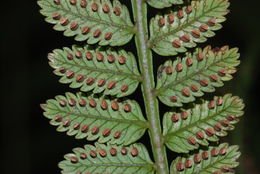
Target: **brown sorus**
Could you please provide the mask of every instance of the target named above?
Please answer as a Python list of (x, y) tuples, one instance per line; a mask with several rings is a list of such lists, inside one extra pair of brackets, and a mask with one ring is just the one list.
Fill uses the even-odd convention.
[(182, 41), (187, 43), (190, 42), (190, 38), (191, 39), (189, 35), (185, 34), (186, 35), (181, 36), (181, 38), (180, 38)]
[(120, 137), (122, 133), (121, 131), (116, 131), (114, 134), (114, 138), (116, 139), (120, 138)]
[(74, 130), (78, 130), (80, 127), (80, 123), (75, 123), (73, 127)]
[(91, 133), (94, 135), (98, 134), (99, 131), (99, 127), (98, 126), (94, 126), (91, 130)]
[(110, 8), (108, 4), (104, 4), (102, 7), (104, 13), (109, 13), (110, 12)]
[(215, 108), (215, 101), (213, 100), (214, 101), (210, 101), (208, 104), (208, 108), (211, 109)]
[(225, 148), (221, 148), (219, 152), (220, 155), (225, 155), (227, 153), (227, 149)]
[(232, 121), (234, 121), (236, 119), (235, 115), (229, 114), (226, 116), (227, 120)]
[(73, 22), (70, 24), (70, 29), (73, 31), (77, 30), (79, 25), (77, 24), (79, 23)]
[(81, 30), (82, 34), (85, 35), (89, 33), (90, 31), (90, 27), (86, 26), (84, 27), (82, 27)]
[(208, 20), (207, 25), (212, 27), (213, 26), (216, 24), (216, 19), (214, 18), (210, 18), (212, 19)]
[(223, 127), (228, 127), (230, 123), (229, 122), (228, 120), (223, 120), (222, 119), (221, 124)]
[(61, 0), (54, 0), (54, 3), (57, 5), (59, 5)]
[(190, 96), (190, 91), (187, 89), (182, 89), (182, 91), (181, 91), (183, 96), (188, 97)]
[(76, 82), (80, 83), (84, 81), (84, 75), (80, 74), (79, 73), (76, 77)]
[(101, 79), (99, 80), (98, 81), (98, 86), (101, 87), (105, 85), (106, 81), (105, 79)]
[(81, 0), (80, 5), (82, 8), (86, 8), (87, 4), (87, 1), (85, 0)]
[(66, 77), (70, 79), (74, 77), (74, 71), (71, 70), (67, 71), (66, 76)]
[(172, 42), (172, 46), (176, 48), (180, 48), (181, 47), (181, 43), (179, 39), (177, 39)]
[(87, 157), (88, 156), (84, 153), (80, 153), (80, 158), (82, 159), (86, 159)]
[(201, 53), (198, 53), (197, 55), (197, 59), (198, 61), (202, 61), (204, 57), (205, 56)]
[(70, 106), (75, 106), (76, 105), (76, 101), (73, 99), (69, 99), (68, 102)]
[(104, 58), (103, 54), (101, 53), (96, 53), (96, 57), (97, 61), (102, 62)]
[(64, 100), (60, 100), (59, 102), (60, 106), (65, 107), (67, 104), (68, 103)]
[(215, 130), (212, 128), (207, 128), (206, 130), (206, 134), (209, 136), (213, 136), (215, 134)]
[(124, 111), (127, 112), (131, 112), (131, 105), (129, 104), (125, 104), (123, 108)]
[(75, 56), (78, 58), (82, 58), (82, 52), (78, 50), (77, 52), (76, 50)]
[(77, 0), (70, 0), (70, 4), (73, 5), (75, 5), (77, 2)]
[(110, 54), (111, 55), (108, 55), (107, 59), (109, 63), (114, 63), (115, 61), (115, 59), (114, 55)]
[(187, 6), (185, 10), (186, 13), (189, 14), (192, 12), (192, 6)]
[(223, 166), (221, 169), (221, 171), (225, 173), (230, 172), (230, 167), (228, 166)]
[(121, 64), (125, 64), (126, 62), (126, 57), (122, 56), (121, 55), (118, 59), (118, 62)]
[(92, 158), (96, 158), (97, 157), (97, 153), (93, 150), (92, 149), (89, 153)]
[(197, 143), (196, 139), (192, 137), (191, 137), (187, 139), (188, 143), (192, 145), (196, 145)]
[(96, 29), (93, 33), (93, 36), (96, 38), (100, 36), (102, 32), (101, 31), (100, 29)]
[(79, 100), (79, 105), (83, 107), (84, 106), (86, 106), (86, 100), (82, 99)]
[(98, 4), (96, 3), (92, 3), (91, 5), (92, 11), (96, 12), (98, 9)]
[(196, 163), (200, 163), (201, 161), (201, 157), (198, 155), (194, 155), (194, 162)]
[(128, 90), (128, 85), (122, 85), (121, 88), (122, 93), (123, 92), (127, 92)]
[(191, 168), (193, 164), (192, 161), (193, 160), (189, 160), (189, 159), (185, 161), (185, 167), (187, 168)]
[(176, 71), (179, 72), (183, 70), (183, 66), (182, 63), (178, 63), (176, 66)]
[(166, 22), (164, 18), (160, 18), (158, 21), (158, 23), (159, 27), (163, 27), (164, 26)]
[(210, 79), (212, 82), (216, 82), (218, 79), (219, 78), (215, 75), (212, 75), (211, 74)]
[(138, 152), (139, 154), (137, 147), (136, 149), (135, 147), (131, 149), (131, 155), (134, 157), (138, 156)]
[(115, 156), (117, 154), (117, 150), (115, 148), (111, 148), (110, 151), (111, 156)]
[(104, 149), (99, 149), (99, 153), (101, 157), (106, 157), (107, 153)]
[(81, 132), (86, 133), (87, 132), (89, 127), (87, 126), (89, 125), (83, 125), (81, 129)]
[(177, 13), (177, 17), (180, 19), (182, 19), (184, 16), (184, 14), (182, 10), (179, 10)]
[(116, 101), (112, 101), (111, 104), (112, 109), (115, 111), (117, 111), (119, 108), (118, 102)]
[(100, 105), (103, 110), (106, 110), (108, 106), (107, 102), (104, 100), (102, 100)]
[(181, 118), (185, 120), (186, 119), (188, 118), (188, 112), (185, 111), (181, 113)]
[(109, 128), (105, 128), (102, 133), (103, 136), (106, 137), (110, 135), (111, 131)]
[(167, 18), (169, 23), (170, 23), (170, 24), (174, 22), (174, 15), (172, 14), (168, 14)]
[(76, 156), (72, 156), (74, 157), (70, 157), (72, 158), (70, 159), (72, 163), (77, 163), (78, 162), (78, 158)]
[(60, 19), (60, 23), (63, 27), (64, 26), (68, 25), (69, 21), (69, 19), (67, 18), (62, 18)]
[(217, 148), (213, 148), (211, 151), (211, 156), (215, 157), (218, 156), (218, 152), (219, 153)]
[(175, 114), (172, 114), (171, 118), (172, 122), (178, 122), (179, 118), (179, 114), (177, 113), (173, 113)]
[(121, 149), (121, 154), (123, 155), (127, 155), (128, 150), (124, 147)]
[(199, 130), (198, 132), (197, 130), (196, 137), (196, 138), (201, 140), (205, 138), (205, 136), (203, 132)]
[(94, 108), (94, 106), (95, 108), (97, 104), (95, 100), (94, 99), (90, 99), (89, 101), (89, 105)]
[(88, 86), (92, 85), (95, 81), (95, 79), (91, 77), (89, 77), (86, 82), (86, 83)]
[(60, 67), (59, 70), (59, 72), (64, 74), (66, 71), (67, 70), (63, 67)]
[(62, 120), (62, 116), (56, 116), (54, 120), (57, 122), (61, 122)]
[(224, 69), (222, 69), (218, 71), (218, 75), (222, 77), (226, 75), (226, 70)]
[(222, 174), (222, 172), (220, 171), (217, 171), (213, 172), (213, 174)]
[(203, 32), (207, 32), (208, 30), (208, 26), (204, 24), (202, 24), (199, 28), (200, 31)]
[(114, 33), (111, 32), (107, 32), (104, 37), (106, 41), (107, 40), (110, 40), (112, 38), (112, 34)]
[(192, 36), (195, 38), (199, 38), (200, 36), (200, 31), (198, 30), (195, 30), (191, 31)]
[(208, 160), (209, 156), (208, 152), (204, 151), (206, 152), (202, 152), (202, 159), (206, 160), (207, 158)]
[(115, 15), (118, 16), (121, 14), (121, 9), (119, 7), (115, 7), (114, 10), (113, 10)]
[(107, 89), (111, 90), (111, 89), (115, 88), (116, 84), (116, 82), (114, 81), (110, 81), (107, 86)]
[(198, 81), (200, 82), (201, 86), (205, 87), (208, 86), (208, 82), (209, 84), (208, 80), (205, 79), (203, 80)]
[(195, 85), (191, 85), (191, 88), (192, 92), (198, 92), (199, 88)]
[(69, 120), (65, 120), (63, 123), (64, 128), (65, 127), (68, 127), (70, 125), (71, 121)]
[(175, 102), (177, 102), (177, 97), (175, 96), (171, 96), (170, 99), (170, 101), (174, 103)]
[(182, 163), (177, 163), (176, 166), (177, 171), (183, 171), (184, 169), (184, 164)]
[(53, 19), (55, 20), (59, 20), (61, 16), (59, 13), (55, 13), (53, 14), (52, 15)]
[(223, 104), (223, 100), (222, 97), (218, 97), (217, 101), (217, 105), (220, 106)]
[(171, 66), (166, 66), (165, 68), (166, 74), (171, 75), (173, 72), (173, 67)]
[(92, 53), (88, 51), (87, 53), (86, 51), (86, 57), (88, 60), (92, 60), (93, 58), (93, 54)]
[(221, 131), (222, 129), (222, 127), (220, 123), (216, 123), (218, 124), (215, 124), (214, 129), (217, 131)]

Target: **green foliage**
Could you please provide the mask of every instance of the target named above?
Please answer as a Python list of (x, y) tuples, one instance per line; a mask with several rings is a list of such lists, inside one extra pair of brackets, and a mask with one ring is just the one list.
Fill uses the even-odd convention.
[(185, 58), (178, 58), (174, 61), (170, 60), (166, 62), (159, 68), (157, 78), (157, 82), (156, 93), (161, 101), (165, 104), (169, 106), (177, 106), (179, 107), (183, 105), (183, 103), (188, 103), (194, 101), (196, 97), (200, 97), (204, 95), (204, 93), (214, 92), (216, 87), (220, 87), (224, 85), (222, 81), (228, 81), (232, 79), (232, 74), (236, 72), (235, 67), (240, 64), (239, 57), (238, 49), (236, 48), (230, 49), (226, 46), (219, 49), (211, 49), (211, 47), (207, 47), (203, 49), (198, 49), (192, 54), (187, 52)]
[(106, 146), (106, 145), (96, 143), (96, 146), (87, 145), (83, 148), (77, 148), (73, 149), (73, 153), (65, 155), (65, 160), (60, 163), (59, 166), (62, 170), (62, 174), (75, 174), (80, 172), (85, 174), (92, 173), (116, 173), (114, 174), (127, 173), (154, 174), (155, 172), (154, 166), (144, 145), (140, 144), (134, 144), (128, 147), (111, 145)]
[(168, 147), (172, 150), (176, 152), (183, 153), (187, 153), (191, 150), (199, 148), (199, 145), (208, 146), (210, 141), (215, 142), (219, 140), (218, 136), (222, 137), (227, 135), (227, 131), (233, 130), (234, 128), (233, 124), (237, 123), (239, 121), (239, 117), (243, 115), (243, 111), (244, 105), (242, 102), (242, 100), (237, 97), (232, 97), (229, 93), (223, 97), (216, 97), (211, 101), (203, 101), (203, 104), (199, 104), (195, 105), (192, 109), (184, 110), (180, 112), (169, 112), (165, 114), (163, 122), (163, 134), (165, 137), (165, 142)]
[(176, 12), (172, 12), (166, 15), (157, 15), (156, 17), (151, 19), (150, 25), (150, 29), (151, 37), (149, 41), (150, 46), (157, 54), (165, 56), (176, 55), (176, 54), (185, 52), (188, 50), (185, 48), (192, 48), (196, 46), (196, 43), (201, 43), (206, 41), (208, 37), (215, 36), (213, 31), (218, 30), (222, 27), (220, 23), (225, 21), (227, 19), (224, 17), (228, 12), (229, 1), (225, 0), (201, 0), (199, 1), (192, 1), (190, 6), (183, 7), (183, 9)]
[(102, 93), (106, 95), (111, 95), (115, 96), (120, 97), (126, 96), (134, 92), (138, 85), (141, 78), (140, 74), (137, 68), (135, 57), (132, 53), (122, 50), (116, 51), (112, 49), (105, 49), (101, 47), (95, 49), (90, 46), (86, 46), (83, 48), (75, 46), (72, 49), (66, 48), (62, 50), (54, 50), (54, 52), (48, 56), (50, 61), (50, 65), (55, 69), (55, 74), (62, 77), (60, 80), (61, 83), (71, 83), (70, 86), (72, 88), (80, 88), (84, 92), (93, 90), (93, 93)]
[(118, 46), (123, 45), (129, 42), (133, 35), (133, 27), (127, 7), (123, 5), (117, 0), (113, 0), (113, 3), (109, 0), (82, 0), (80, 3), (76, 1), (72, 0), (39, 0), (38, 3), (42, 8), (41, 13), (45, 16), (48, 23), (55, 24), (54, 29), (58, 31), (64, 31), (64, 36), (76, 36), (75, 40), (79, 41), (83, 41), (87, 40), (87, 44), (94, 44), (99, 42), (100, 45), (105, 45)]
[(189, 155), (185, 157), (179, 157), (175, 160), (173, 162), (171, 165), (171, 169), (170, 174), (210, 174), (214, 173), (215, 174), (221, 174), (222, 172), (228, 174), (233, 174), (234, 172), (233, 168), (237, 167), (239, 163), (235, 161), (240, 157), (240, 152), (238, 152), (238, 146), (230, 146), (226, 143), (222, 144), (218, 145), (220, 146), (209, 146), (207, 150), (201, 150), (197, 153)]
[(48, 100), (46, 105), (42, 105), (45, 111), (44, 115), (51, 120), (51, 125), (58, 126), (57, 130), (61, 132), (67, 132), (67, 134), (71, 136), (75, 135), (77, 139), (87, 138), (87, 140), (94, 140), (98, 139), (98, 142), (101, 143), (109, 142), (113, 144), (122, 144), (127, 145), (132, 143), (141, 138), (145, 131), (147, 127), (146, 121), (143, 117), (141, 110), (137, 102), (129, 100), (125, 100), (121, 101), (113, 100), (106, 99), (105, 97), (85, 96), (80, 93), (79, 92), (76, 96), (71, 93), (66, 93), (66, 96), (57, 96), (55, 100)]
[[(57, 126), (57, 131), (64, 132), (78, 139), (85, 139), (89, 141), (96, 141), (95, 146), (86, 144), (84, 148), (75, 148), (71, 154), (65, 155), (65, 160), (59, 164), (63, 174), (119, 174), (123, 173), (130, 174), (209, 174), (234, 173), (233, 168), (239, 165), (236, 161), (240, 154), (237, 146), (230, 146), (226, 144), (219, 144), (219, 138), (227, 135), (227, 132), (232, 130), (243, 114), (244, 105), (242, 100), (229, 94), (220, 97), (216, 97), (211, 101), (201, 100), (189, 105), (204, 94), (214, 92), (217, 87), (222, 87), (224, 82), (232, 79), (237, 67), (240, 63), (238, 49), (226, 46), (214, 49), (210, 46), (203, 48), (196, 48), (191, 54), (186, 50), (196, 47), (198, 43), (202, 43), (215, 35), (214, 31), (218, 30), (222, 27), (221, 23), (226, 20), (225, 16), (228, 12), (229, 0), (193, 0), (189, 1), (177, 0), (131, 0), (135, 24), (133, 26), (127, 7), (121, 4), (119, 0), (38, 0), (42, 14), (46, 17), (46, 21), (55, 25), (54, 30), (63, 31), (65, 36), (75, 36), (76, 41), (84, 41), (83, 45), (70, 48), (56, 49), (48, 55), (49, 63), (56, 75), (60, 77), (60, 82), (81, 90), (78, 94), (67, 93), (63, 96), (58, 96), (41, 105), (51, 125)], [(156, 81), (154, 77), (152, 50), (162, 56), (176, 56), (173, 60), (169, 60), (159, 67)], [(166, 15), (159, 14), (150, 20), (150, 34), (147, 23), (147, 4), (160, 9), (173, 6)], [(146, 147), (141, 144), (133, 144), (142, 137), (147, 129), (150, 137), (154, 163), (150, 158)], [(112, 48), (112, 46), (121, 46), (129, 42), (134, 35), (138, 56), (121, 48)], [(124, 98), (134, 92), (140, 83), (144, 104), (139, 104), (135, 101)], [(163, 116), (163, 130), (161, 124), (158, 99), (167, 106), (174, 107)], [(166, 147), (175, 152), (182, 153), (173, 161), (169, 171)], [(146, 111), (146, 120), (141, 111)], [(137, 57), (140, 71), (136, 62)], [(178, 53), (185, 53), (177, 57)]]

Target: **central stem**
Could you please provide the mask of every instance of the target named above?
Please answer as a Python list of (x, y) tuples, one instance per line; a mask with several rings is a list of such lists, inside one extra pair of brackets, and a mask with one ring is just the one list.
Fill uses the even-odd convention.
[(132, 0), (133, 11), (137, 29), (136, 36), (136, 44), (138, 55), (140, 67), (143, 77), (142, 89), (146, 111), (147, 116), (149, 123), (149, 131), (154, 159), (156, 163), (157, 174), (169, 174), (168, 163), (166, 155), (166, 151), (163, 140), (160, 121), (158, 101), (156, 97), (152, 92), (155, 86), (154, 80), (153, 69), (153, 59), (151, 50), (147, 46), (148, 35), (147, 14), (147, 6), (144, 0)]

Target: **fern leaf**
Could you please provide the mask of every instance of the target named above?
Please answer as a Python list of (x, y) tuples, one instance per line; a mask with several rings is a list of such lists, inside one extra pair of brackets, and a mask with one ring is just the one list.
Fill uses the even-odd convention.
[(62, 170), (62, 174), (75, 174), (82, 173), (86, 174), (95, 173), (113, 173), (117, 174), (124, 173), (133, 174), (131, 173), (142, 174), (154, 174), (155, 168), (154, 170), (153, 163), (150, 158), (147, 150), (144, 145), (140, 144), (134, 144), (128, 147), (121, 146), (105, 145), (96, 143), (95, 146), (87, 145), (83, 148), (77, 148), (73, 149), (73, 153), (65, 155), (65, 160), (59, 163), (59, 166)]
[(55, 100), (53, 99), (47, 101), (47, 104), (41, 106), (45, 110), (44, 114), (47, 118), (51, 119), (50, 123), (55, 126), (58, 126), (57, 130), (61, 132), (67, 132), (67, 134), (71, 136), (75, 135), (77, 139), (85, 138), (92, 141), (98, 139), (98, 142), (101, 143), (109, 142), (112, 144), (122, 144), (127, 145), (132, 143), (141, 138), (145, 131), (147, 127), (147, 123), (143, 116), (140, 108), (137, 102), (129, 100), (117, 101), (119, 100), (110, 100), (103, 97), (87, 96), (87, 97), (79, 93), (75, 96), (74, 94), (70, 93), (66, 93), (66, 96), (57, 96)]
[(139, 73), (134, 55), (132, 53), (121, 50), (117, 52), (110, 49), (104, 49), (102, 48), (94, 49), (89, 46), (82, 48), (74, 46), (72, 49), (66, 48), (62, 50), (58, 49), (51, 54), (49, 54), (50, 65), (55, 69), (54, 73), (59, 76), (63, 76), (60, 80), (61, 83), (70, 83), (70, 88), (80, 88), (84, 92), (93, 90), (94, 93), (100, 93), (102, 92), (106, 95), (111, 95), (121, 97), (129, 95), (135, 91), (138, 86), (141, 77)]
[(196, 46), (196, 43), (201, 43), (206, 41), (206, 38), (214, 36), (214, 32), (212, 31), (218, 30), (222, 27), (220, 23), (226, 20), (225, 16), (228, 12), (229, 1), (225, 0), (202, 0), (198, 1), (192, 1), (190, 6), (185, 7), (177, 12), (173, 12), (164, 16), (158, 15), (150, 21), (150, 27), (151, 37), (148, 43), (151, 48), (157, 53), (164, 56), (176, 55), (176, 54), (185, 52), (188, 50), (185, 48), (191, 48)]
[(244, 107), (242, 100), (237, 97), (232, 97), (229, 93), (223, 97), (216, 97), (211, 101), (206, 101), (199, 105), (195, 105), (194, 108), (187, 110), (182, 110), (182, 112), (169, 112), (165, 114), (163, 122), (163, 134), (165, 138), (166, 145), (173, 151), (181, 153), (187, 153), (191, 150), (197, 149), (201, 145), (208, 146), (210, 141), (214, 142), (219, 140), (218, 136), (219, 137), (226, 136), (227, 132), (234, 129), (233, 125), (239, 121), (239, 117), (243, 115), (243, 111), (242, 110)]
[(224, 143), (217, 146), (211, 146), (206, 150), (205, 151), (201, 150), (197, 153), (192, 155), (188, 155), (185, 157), (179, 157), (175, 160), (173, 162), (171, 165), (170, 174), (179, 174), (177, 173), (186, 174), (219, 174), (224, 173), (231, 174), (235, 173), (234, 169), (232, 169), (236, 167), (240, 164), (237, 161), (241, 153), (238, 150), (238, 146), (230, 146), (226, 143)]
[(196, 96), (197, 97), (203, 96), (204, 93), (214, 92), (216, 87), (220, 87), (224, 85), (222, 81), (228, 81), (232, 79), (232, 74), (236, 72), (235, 67), (240, 64), (239, 57), (238, 49), (236, 48), (229, 49), (226, 45), (220, 49), (211, 49), (211, 47), (207, 47), (203, 49), (197, 49), (193, 54), (189, 53), (186, 54), (185, 58), (182, 59), (178, 58), (174, 61), (168, 61), (162, 66), (159, 69), (157, 77), (157, 85), (155, 93), (163, 103), (169, 106), (181, 106), (185, 103), (188, 103), (194, 101)]
[(109, 0), (39, 0), (38, 3), (42, 9), (41, 12), (46, 17), (46, 21), (52, 24), (55, 24), (54, 29), (58, 31), (64, 31), (64, 36), (77, 36), (74, 38), (78, 41), (83, 41), (87, 40), (87, 44), (94, 44), (99, 42), (99, 45), (103, 45), (118, 46), (128, 43), (131, 39), (134, 33), (133, 27), (127, 7), (121, 4), (119, 0), (114, 0), (113, 3)]
[(147, 3), (153, 7), (156, 8), (161, 9), (167, 7), (169, 7), (174, 4), (175, 5), (184, 3), (183, 2), (183, 0), (147, 0)]

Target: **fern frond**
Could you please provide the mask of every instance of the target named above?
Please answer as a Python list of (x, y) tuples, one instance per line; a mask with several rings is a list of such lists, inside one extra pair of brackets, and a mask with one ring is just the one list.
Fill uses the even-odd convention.
[(109, 0), (53, 0), (39, 0), (38, 3), (42, 9), (41, 12), (46, 17), (46, 21), (52, 24), (55, 24), (54, 29), (58, 31), (64, 31), (64, 36), (77, 36), (74, 38), (78, 41), (83, 41), (87, 40), (87, 44), (92, 44), (99, 43), (99, 45), (103, 45), (118, 46), (128, 43), (131, 39), (134, 33), (133, 24), (132, 24), (128, 10), (126, 6), (121, 4), (119, 0), (114, 0), (113, 3)]
[(183, 2), (183, 0), (147, 0), (147, 3), (150, 5), (155, 8), (161, 9), (166, 7), (170, 7), (171, 5), (175, 5), (182, 4)]
[(228, 81), (232, 79), (232, 74), (236, 72), (236, 66), (240, 65), (238, 49), (236, 48), (229, 49), (226, 45), (220, 49), (212, 49), (209, 46), (203, 49), (197, 49), (193, 54), (187, 53), (184, 59), (178, 58), (174, 61), (167, 61), (164, 65), (159, 68), (157, 78), (157, 85), (155, 93), (163, 103), (169, 106), (181, 106), (185, 103), (191, 102), (195, 100), (195, 97), (199, 97), (204, 95), (204, 93), (214, 92), (216, 87), (220, 87), (224, 85), (223, 82)]
[(232, 97), (229, 93), (223, 97), (216, 97), (211, 101), (205, 101), (201, 104), (195, 105), (194, 108), (187, 110), (182, 110), (182, 112), (169, 112), (165, 114), (163, 122), (163, 134), (165, 137), (165, 142), (168, 147), (173, 151), (181, 153), (187, 153), (191, 150), (197, 149), (199, 145), (208, 146), (210, 141), (217, 141), (220, 139), (218, 137), (226, 136), (227, 132), (234, 129), (234, 125), (239, 121), (239, 117), (243, 115), (243, 111), (242, 110), (244, 107), (242, 100), (237, 97)]
[(137, 102), (130, 100), (110, 100), (106, 98), (102, 97), (88, 96), (87, 97), (79, 93), (75, 95), (71, 93), (66, 93), (66, 96), (57, 96), (55, 100), (53, 99), (47, 101), (47, 104), (41, 106), (45, 110), (44, 114), (47, 118), (51, 119), (50, 123), (55, 126), (58, 126), (57, 130), (61, 132), (67, 132), (68, 135), (73, 136), (75, 135), (77, 139), (85, 138), (92, 141), (98, 139), (98, 142), (101, 143), (109, 142), (112, 144), (122, 144), (127, 145), (132, 143), (141, 138), (145, 131), (147, 127), (147, 123), (143, 116), (140, 108)]
[(123, 173), (130, 174), (154, 174), (155, 170), (152, 162), (150, 158), (147, 150), (144, 145), (140, 144), (134, 144), (128, 147), (121, 146), (105, 145), (96, 143), (96, 146), (87, 145), (83, 148), (77, 148), (73, 149), (73, 153), (65, 155), (65, 160), (59, 163), (59, 166), (62, 170), (62, 174), (76, 174), (80, 173), (85, 174), (110, 173), (119, 174)]
[(89, 46), (82, 48), (75, 46), (71, 49), (65, 48), (62, 50), (56, 48), (53, 53), (49, 54), (50, 65), (55, 69), (54, 73), (59, 76), (63, 76), (60, 80), (61, 83), (71, 83), (70, 86), (72, 88), (80, 88), (80, 90), (85, 92), (93, 90), (94, 93), (100, 93), (102, 92), (106, 95), (111, 95), (121, 97), (129, 95), (135, 91), (141, 79), (140, 73), (139, 73), (134, 55), (131, 53), (123, 50), (117, 51), (110, 49), (106, 49), (102, 48), (94, 49)]
[(214, 31), (218, 30), (223, 27), (220, 23), (224, 22), (227, 19), (224, 17), (228, 12), (227, 7), (228, 9), (229, 4), (228, 0), (202, 0), (198, 1), (192, 1), (190, 6), (185, 7), (177, 12), (173, 12), (164, 16), (158, 15), (155, 18), (151, 19), (150, 25), (150, 29), (151, 37), (149, 42), (149, 46), (157, 53), (160, 55), (166, 56), (175, 55), (187, 51), (186, 47), (187, 48), (191, 48), (196, 46), (196, 43), (201, 43), (206, 41), (208, 37), (214, 36)]
[(233, 168), (237, 167), (240, 163), (236, 162), (239, 157), (241, 153), (238, 150), (238, 146), (230, 146), (226, 143), (224, 143), (217, 146), (211, 146), (205, 151), (201, 150), (197, 153), (192, 155), (188, 155), (185, 157), (179, 157), (175, 160), (173, 162), (171, 165), (171, 169), (170, 174), (219, 174), (223, 173), (227, 174), (231, 174), (235, 173), (234, 169)]

